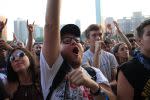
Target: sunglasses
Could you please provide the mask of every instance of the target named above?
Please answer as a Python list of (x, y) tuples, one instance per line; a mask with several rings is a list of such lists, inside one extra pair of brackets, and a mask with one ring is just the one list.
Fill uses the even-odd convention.
[(135, 42), (137, 40), (133, 39), (129, 39), (130, 42)]
[(80, 38), (70, 37), (64, 37), (62, 40), (63, 43), (66, 44), (71, 44), (71, 43), (73, 39), (76, 43), (80, 43)]
[(23, 51), (19, 50), (17, 51), (10, 56), (10, 62), (13, 62), (16, 58), (20, 58), (19, 59), (24, 57), (25, 55), (25, 53)]

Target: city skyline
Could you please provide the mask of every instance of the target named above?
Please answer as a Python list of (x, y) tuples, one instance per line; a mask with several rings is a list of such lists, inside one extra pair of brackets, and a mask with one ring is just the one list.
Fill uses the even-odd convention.
[[(8, 30), (8, 34), (12, 33), (14, 31), (13, 28), (13, 21), (17, 19), (18, 18), (22, 18), (25, 20), (29, 19), (30, 22), (35, 21), (37, 25), (43, 26), (44, 24), (46, 1), (47, 0), (23, 0), (25, 1), (19, 0), (5, 0), (1, 1), (2, 5), (0, 7), (0, 16), (6, 16), (8, 19), (8, 25), (7, 23)], [(83, 31), (89, 24), (96, 23), (96, 19), (95, 14), (96, 16), (95, 5), (95, 0), (64, 0), (62, 1), (61, 12), (61, 24), (73, 23), (78, 19), (80, 20), (81, 24), (81, 30)], [(148, 5), (150, 1), (148, 0), (124, 0), (101, 0), (101, 15), (102, 19), (106, 18), (107, 17), (113, 17), (115, 21), (117, 18), (130, 17), (132, 16), (132, 12), (140, 11), (146, 16), (150, 14), (150, 6)], [(10, 36), (9, 39), (12, 39), (12, 36)]]

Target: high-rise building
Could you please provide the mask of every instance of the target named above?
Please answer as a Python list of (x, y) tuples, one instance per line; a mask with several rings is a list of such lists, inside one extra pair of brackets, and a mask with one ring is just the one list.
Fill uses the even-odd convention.
[(33, 35), (34, 33), (34, 38), (38, 38), (43, 37), (43, 27), (38, 26), (40, 25), (35, 25), (34, 27), (34, 31)]
[(28, 33), (26, 20), (25, 20), (18, 18), (18, 19), (14, 21), (14, 32), (16, 35), (17, 39), (25, 43), (28, 37)]
[(101, 24), (101, 11), (100, 2), (101, 4), (100, 0), (95, 0), (96, 13), (96, 22), (97, 24)]
[(119, 25), (119, 26), (123, 33), (127, 34), (132, 32), (133, 31), (132, 26), (132, 22), (130, 18), (124, 17), (122, 18), (124, 19), (118, 19), (117, 21)]
[(78, 18), (75, 22), (76, 25), (80, 28), (81, 28), (81, 23), (79, 19)]
[(138, 27), (140, 23), (144, 21), (145, 18), (144, 17), (142, 14), (142, 12), (133, 12), (133, 16), (131, 17), (132, 23), (132, 28), (134, 31), (137, 27), (137, 25)]
[[(16, 35), (17, 39), (25, 43), (27, 42), (28, 38), (28, 32), (27, 25), (27, 21), (19, 18), (18, 19), (14, 21), (14, 32)], [(33, 37), (34, 39), (38, 38), (43, 37), (43, 27), (41, 27), (37, 25), (35, 25), (34, 28)]]

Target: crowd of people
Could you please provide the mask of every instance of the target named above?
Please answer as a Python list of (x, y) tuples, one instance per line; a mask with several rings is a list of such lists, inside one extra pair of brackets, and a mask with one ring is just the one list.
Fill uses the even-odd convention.
[[(7, 18), (5, 22), (0, 21), (0, 100), (150, 100), (150, 44), (150, 19), (143, 21), (135, 30), (137, 31), (133, 34), (124, 34), (119, 27), (118, 23), (115, 21), (113, 22), (117, 33), (113, 33), (112, 29), (111, 24), (106, 25), (107, 30), (104, 30), (102, 26), (97, 24), (93, 24), (89, 25), (83, 33), (87, 40), (81, 40), (81, 33), (80, 29), (77, 25), (70, 23), (66, 24), (60, 30), (60, 22), (61, 0), (47, 0), (47, 5), (46, 10), (44, 32), (44, 40), (42, 43), (40, 42), (33, 41), (34, 22), (30, 25), (27, 20), (28, 40), (26, 44), (21, 41), (14, 34), (13, 39), (10, 43), (2, 39), (2, 32), (7, 24)], [(115, 34), (120, 37), (120, 39), (111, 37)]]

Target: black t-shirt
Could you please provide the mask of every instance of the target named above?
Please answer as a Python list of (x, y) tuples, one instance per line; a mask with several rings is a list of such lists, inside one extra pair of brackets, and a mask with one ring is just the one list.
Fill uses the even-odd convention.
[(8, 98), (8, 94), (6, 92), (4, 88), (4, 85), (1, 79), (0, 80), (0, 100), (4, 100), (4, 99)]
[(119, 70), (121, 70), (125, 76), (128, 81), (134, 89), (134, 100), (150, 100), (150, 70), (149, 70), (145, 68), (144, 69), (144, 65), (140, 63), (137, 59), (132, 59), (132, 60), (126, 63), (125, 63), (119, 67)]
[(6, 64), (7, 64), (5, 60), (5, 58), (1, 58), (0, 56), (0, 73), (6, 74), (6, 69), (7, 71)]

